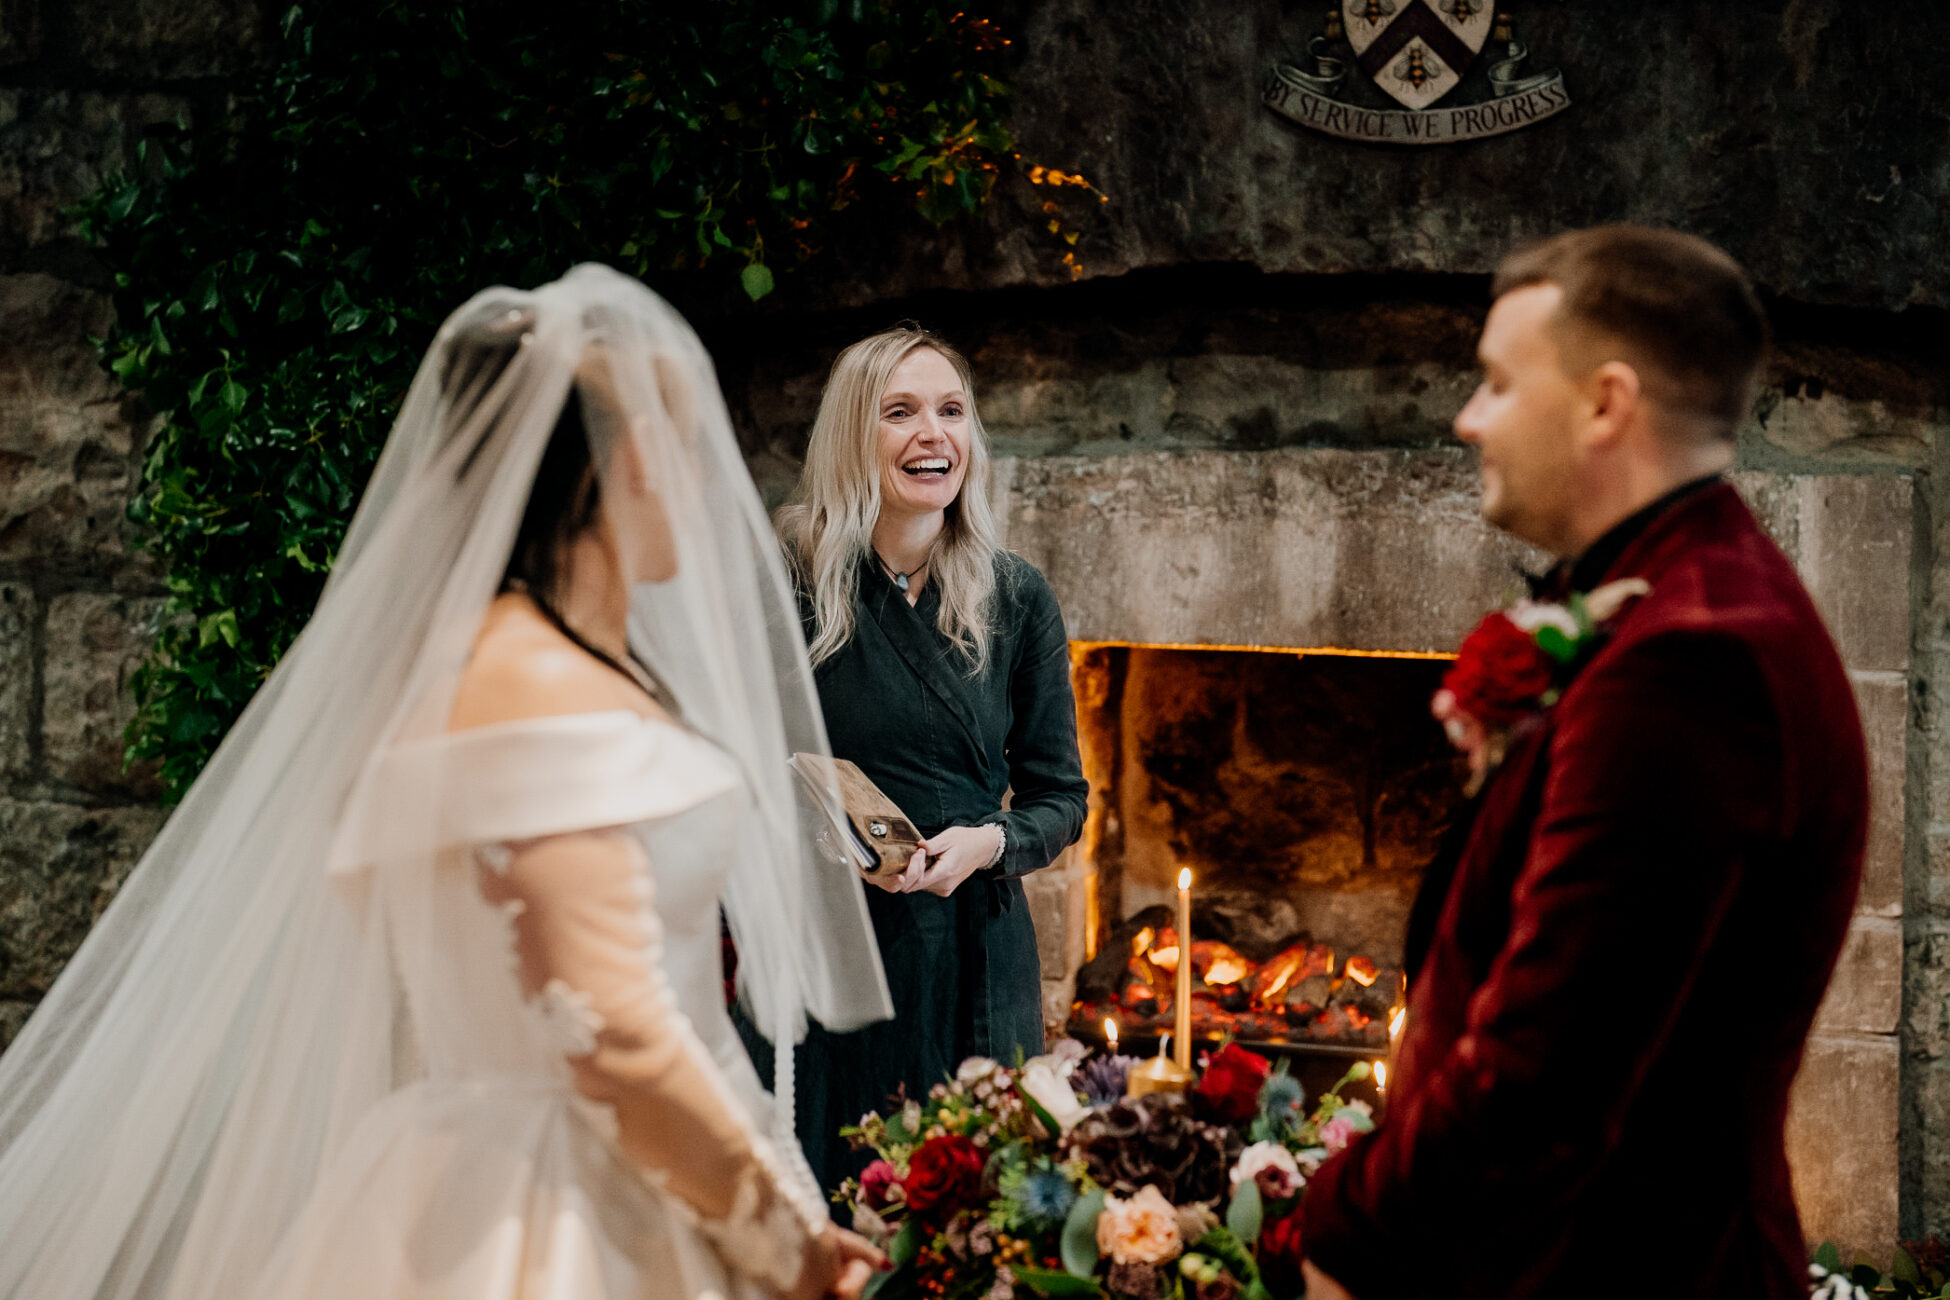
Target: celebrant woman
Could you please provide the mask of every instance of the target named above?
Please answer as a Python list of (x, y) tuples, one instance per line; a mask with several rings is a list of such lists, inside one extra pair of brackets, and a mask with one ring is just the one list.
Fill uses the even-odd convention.
[(777, 518), (794, 575), (833, 754), (856, 763), (928, 837), (905, 871), (874, 882), (867, 899), (895, 1006), (895, 1019), (844, 1035), (812, 1033), (801, 1055), (798, 1121), (808, 1159), (829, 1187), (850, 1172), (850, 1154), (838, 1131), (901, 1090), (921, 1096), (971, 1055), (1008, 1060), (1043, 1049), (1043, 1024), (1036, 939), (1021, 882), (1078, 838), (1089, 792), (1080, 767), (1067, 640), (1055, 597), (1033, 565), (997, 547), (988, 481), (989, 461), (967, 362), (941, 339), (919, 328), (899, 328), (864, 339), (840, 354), (824, 393), (796, 497)]

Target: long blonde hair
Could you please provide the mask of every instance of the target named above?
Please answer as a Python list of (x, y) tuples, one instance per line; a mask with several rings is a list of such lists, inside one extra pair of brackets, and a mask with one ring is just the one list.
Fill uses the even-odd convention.
[(985, 432), (976, 413), (971, 370), (965, 358), (938, 336), (918, 327), (902, 326), (870, 336), (847, 348), (835, 361), (810, 438), (806, 461), (793, 499), (776, 513), (775, 522), (798, 581), (811, 595), (816, 621), (809, 655), (816, 666), (837, 653), (853, 638), (861, 566), (867, 562), (881, 505), (881, 471), (878, 444), (881, 399), (896, 369), (910, 354), (925, 347), (936, 351), (954, 367), (968, 396), (969, 450), (963, 483), (926, 561), (941, 598), (935, 626), (962, 652), (970, 675), (979, 674), (988, 664), (994, 627), (996, 528), (989, 492), (990, 461)]

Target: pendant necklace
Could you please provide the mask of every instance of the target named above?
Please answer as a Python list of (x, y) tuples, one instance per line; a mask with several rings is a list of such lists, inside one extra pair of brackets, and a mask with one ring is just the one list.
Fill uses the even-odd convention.
[(906, 572), (898, 571), (881, 556), (876, 547), (874, 551), (875, 557), (899, 591), (904, 595), (909, 592), (912, 577), (927, 568), (927, 561)]

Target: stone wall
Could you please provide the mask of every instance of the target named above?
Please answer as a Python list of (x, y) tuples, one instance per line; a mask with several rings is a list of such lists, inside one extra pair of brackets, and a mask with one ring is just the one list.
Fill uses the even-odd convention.
[[(1466, 464), (1445, 448), (1447, 421), (1466, 395), (1487, 270), (1513, 241), (1567, 225), (1622, 218), (1672, 223), (1714, 237), (1755, 268), (1782, 337), (1767, 391), (1742, 438), (1743, 482), (1808, 574), (1850, 657), (1877, 755), (1878, 820), (1872, 887), (1803, 1080), (1825, 1121), (1796, 1135), (1841, 1189), (1810, 1217), (1878, 1256), (1900, 1228), (1950, 1230), (1950, 723), (1936, 700), (1950, 685), (1950, 527), (1939, 486), (1950, 472), (1950, 367), (1938, 342), (1950, 324), (1950, 128), (1933, 65), (1950, 40), (1950, 11), (1919, 3), (1867, 6), (1817, 0), (1714, 6), (1525, 0), (1510, 6), (1539, 63), (1561, 67), (1575, 103), (1562, 117), (1499, 139), (1425, 151), (1335, 142), (1273, 116), (1256, 99), (1271, 62), (1295, 58), (1328, 6), (1259, 0), (1006, 0), (1004, 17), (1022, 52), (1015, 123), (1025, 157), (1087, 175), (1111, 201), (1057, 195), (1084, 274), (1074, 285), (1041, 208), (1051, 192), (1006, 179), (989, 214), (960, 227), (876, 231), (834, 241), (822, 266), (791, 276), (756, 312), (694, 291), (683, 298), (713, 348), (757, 478), (775, 500), (790, 482), (826, 366), (845, 340), (910, 315), (946, 330), (974, 355), (1013, 510), (1070, 482), (1110, 495), (1140, 481), (1213, 521), (1182, 553), (1158, 553), (1156, 627), (1205, 600), (1196, 578), (1224, 565), (1283, 564), (1323, 539), (1299, 525), (1261, 526), (1282, 465), (1331, 451), (1360, 457), (1332, 490), (1366, 492), (1364, 473), (1423, 472), (1421, 504), (1393, 517), (1401, 557), (1343, 549), (1298, 603), (1332, 644), (1390, 611), (1355, 608), (1346, 592), (1386, 590), (1456, 632), (1495, 592), (1501, 542), (1444, 550), (1426, 524), (1467, 517)], [(108, 324), (105, 276), (60, 209), (123, 165), (143, 124), (180, 117), (213, 123), (272, 25), (255, 0), (7, 0), (0, 8), (0, 1043), (38, 997), (157, 821), (142, 778), (117, 761), (126, 674), (156, 607), (160, 578), (131, 553), (121, 522), (147, 423), (95, 370), (87, 340)], [(1084, 636), (1114, 598), (1090, 582), (1103, 530), (1089, 519), (1038, 544)], [(1044, 947), (1053, 962), (1074, 947), (1073, 928), (1052, 927)], [(1053, 876), (1037, 897), (1073, 912), (1073, 894)]]
[(264, 23), (254, 0), (7, 0), (0, 8), (0, 1046), (12, 1038), (161, 823), (151, 777), (123, 769), (121, 732), (133, 706), (127, 683), (160, 611), (161, 576), (132, 549), (123, 517), (137, 476), (147, 419), (98, 365), (92, 342), (113, 323), (106, 272), (77, 237), (63, 210), (114, 172), (132, 167), (141, 130), (152, 123), (215, 117), (225, 101), (226, 82), (253, 59)]

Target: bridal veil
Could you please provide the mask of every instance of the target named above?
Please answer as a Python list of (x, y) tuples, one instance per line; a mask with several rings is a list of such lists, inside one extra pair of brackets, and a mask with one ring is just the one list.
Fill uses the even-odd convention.
[[(534, 292), (487, 289), (448, 318), (410, 389), (314, 617), (240, 719), (0, 1065), (0, 1300), (245, 1297), (352, 1125), (384, 1096), (418, 1078), (444, 1035), (467, 1033), (464, 1009), (416, 999), (415, 964), (437, 960), (430, 875), (440, 838), (440, 789), (403, 787), (379, 761), (392, 747), (444, 731), (458, 674), (505, 567), (539, 461), (572, 388), (581, 402), (599, 475), (643, 475), (665, 518), (609, 520), (619, 557), (644, 554), (635, 530), (666, 527), (677, 548), (677, 575), (632, 586), (631, 647), (671, 693), (677, 713), (740, 766), (753, 798), (725, 873), (724, 910), (739, 953), (739, 996), (754, 1023), (782, 1046), (803, 1035), (807, 1013), (840, 1030), (891, 1014), (859, 883), (845, 862), (819, 845), (818, 814), (789, 776), (787, 755), (827, 748), (794, 600), (703, 348), (679, 315), (637, 282), (588, 265)], [(791, 1051), (780, 1051), (779, 1110), (790, 1151)]]

